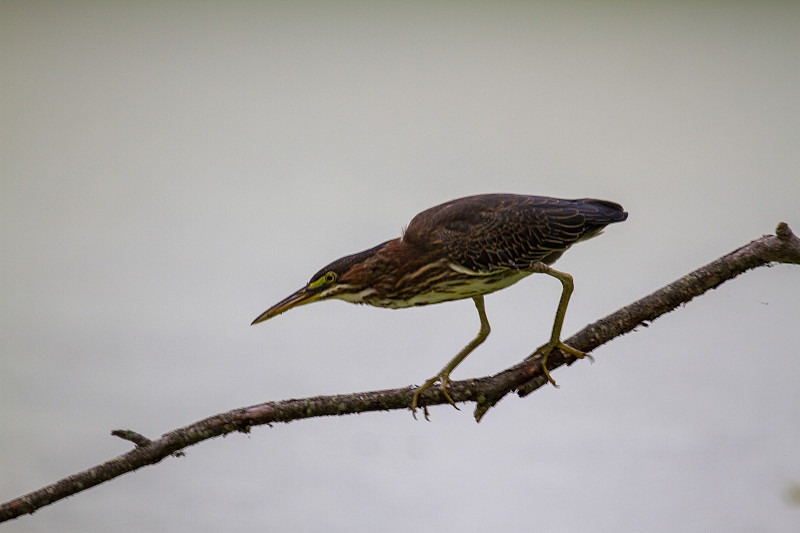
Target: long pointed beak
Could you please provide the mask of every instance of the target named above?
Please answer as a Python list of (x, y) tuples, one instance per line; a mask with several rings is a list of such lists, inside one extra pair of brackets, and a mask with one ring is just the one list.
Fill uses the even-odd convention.
[(265, 321), (286, 311), (292, 308), (312, 302), (320, 298), (320, 292), (306, 286), (296, 292), (273, 306), (257, 317), (251, 324), (252, 325)]

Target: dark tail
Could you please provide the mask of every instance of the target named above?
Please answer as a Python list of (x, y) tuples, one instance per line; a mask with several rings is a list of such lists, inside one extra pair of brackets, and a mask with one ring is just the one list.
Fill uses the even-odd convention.
[(585, 220), (585, 222), (581, 236), (580, 241), (586, 240), (599, 235), (606, 226), (613, 223), (625, 221), (627, 219), (628, 213), (623, 210), (622, 206), (616, 203), (598, 199), (586, 198), (582, 199), (574, 200)]
[(590, 224), (596, 225), (601, 227), (612, 223), (625, 221), (628, 217), (628, 213), (624, 211), (621, 205), (610, 201), (590, 198), (575, 200), (575, 202), (580, 204), (580, 210)]

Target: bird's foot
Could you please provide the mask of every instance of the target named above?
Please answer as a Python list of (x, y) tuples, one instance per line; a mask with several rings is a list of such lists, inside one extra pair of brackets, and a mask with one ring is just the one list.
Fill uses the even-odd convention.
[[(459, 409), (447, 391), (447, 385), (450, 381), (448, 373), (443, 372), (427, 380), (422, 386), (418, 388), (414, 394), (411, 406), (412, 414), (416, 420), (416, 411), (418, 407), (418, 401), (421, 393), (436, 383), (440, 381), (442, 393), (450, 404), (457, 409)], [(425, 419), (429, 421), (429, 414), (427, 406), (422, 406)]]
[(581, 359), (587, 356), (587, 354), (564, 343), (558, 339), (554, 339), (538, 348), (533, 355), (539, 353), (543, 354), (541, 365), (544, 373), (547, 379), (555, 388), (560, 388), (550, 374), (546, 365), (549, 354), (555, 349), (559, 349), (577, 358)]

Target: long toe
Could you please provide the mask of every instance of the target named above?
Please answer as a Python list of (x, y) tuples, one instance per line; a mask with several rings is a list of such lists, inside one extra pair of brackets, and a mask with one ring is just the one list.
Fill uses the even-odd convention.
[(445, 374), (439, 376), (441, 383), (441, 388), (442, 392), (447, 400), (452, 406), (458, 410), (460, 410), (454, 401), (450, 396), (447, 390), (447, 384), (450, 382), (449, 375), (443, 375)]
[[(416, 411), (419, 406), (419, 399), (422, 393), (427, 389), (440, 380), (440, 376), (434, 376), (426, 381), (426, 382), (415, 391), (411, 405), (412, 415), (416, 420)], [(428, 412), (427, 407), (423, 406), (426, 420), (428, 419)]]
[(558, 341), (554, 348), (557, 348), (577, 358), (582, 359), (587, 355), (585, 353), (570, 346), (560, 341)]
[(550, 353), (555, 349), (559, 349), (579, 359), (585, 358), (587, 354), (568, 345), (559, 340), (551, 341), (540, 347), (532, 354), (532, 356), (542, 352), (543, 356), (541, 363), (545, 376), (550, 383), (557, 388), (559, 387), (555, 380), (552, 377), (547, 367), (547, 360)]

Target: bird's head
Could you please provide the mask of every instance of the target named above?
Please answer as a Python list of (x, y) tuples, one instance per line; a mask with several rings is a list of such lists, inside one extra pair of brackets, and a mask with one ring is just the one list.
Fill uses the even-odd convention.
[(369, 267), (373, 258), (388, 244), (384, 243), (374, 248), (338, 259), (318, 271), (305, 286), (268, 309), (256, 318), (251, 325), (265, 321), (290, 309), (319, 300), (337, 298), (356, 303), (362, 302), (364, 297), (372, 292), (371, 274), (374, 270)]

